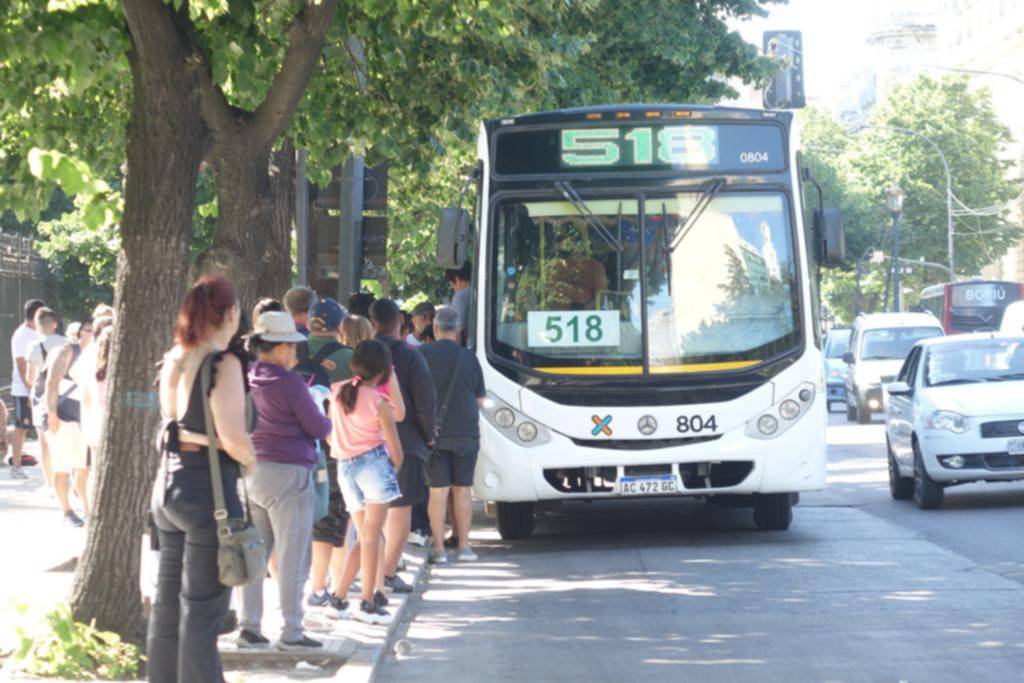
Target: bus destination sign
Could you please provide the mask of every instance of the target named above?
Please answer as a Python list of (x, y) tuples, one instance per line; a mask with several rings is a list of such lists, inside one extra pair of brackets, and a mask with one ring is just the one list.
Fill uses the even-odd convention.
[(556, 174), (610, 171), (618, 172), (673, 171), (748, 173), (776, 172), (786, 169), (785, 149), (781, 127), (769, 124), (681, 124), (613, 125), (499, 132), (496, 143), (495, 170), (498, 175)]

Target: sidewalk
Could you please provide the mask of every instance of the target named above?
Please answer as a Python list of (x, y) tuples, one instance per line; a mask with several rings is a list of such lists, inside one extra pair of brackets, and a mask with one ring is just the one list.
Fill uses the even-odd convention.
[[(42, 612), (69, 595), (75, 564), (85, 542), (86, 530), (70, 528), (64, 524), (56, 501), (45, 487), (41, 467), (26, 467), (27, 480), (11, 480), (9, 467), (0, 467), (0, 527), (5, 549), (5, 561), (0, 563), (0, 667), (16, 635), (15, 628), (20, 619), (16, 608), (20, 603)], [(315, 654), (266, 651), (240, 651), (234, 645), (235, 633), (221, 637), (221, 651), (229, 683), (284, 680), (319, 680), (368, 681), (372, 679), (403, 618), (408, 619), (409, 603), (408, 596), (389, 595), (389, 610), (396, 616), (390, 626), (371, 626), (350, 620), (338, 621), (328, 619), (320, 610), (307, 608), (306, 621), (309, 636), (325, 643), (324, 651)], [(276, 582), (268, 580), (264, 585), (265, 605), (263, 631), (273, 642), (279, 634), (282, 623), (277, 601)], [(425, 549), (411, 547), (407, 548), (408, 569), (402, 576), (416, 587), (426, 574)], [(156, 554), (144, 550), (142, 585), (143, 595), (152, 594)], [(30, 441), (25, 452), (37, 455), (38, 443)], [(0, 680), (9, 680), (6, 668), (0, 674)], [(80, 505), (73, 498), (73, 505), (80, 514)]]

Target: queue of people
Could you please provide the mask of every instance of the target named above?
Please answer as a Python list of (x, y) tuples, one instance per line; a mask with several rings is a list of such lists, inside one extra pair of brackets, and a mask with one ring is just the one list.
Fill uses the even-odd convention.
[[(79, 529), (86, 523), (72, 507), (72, 493), (77, 499), (87, 520), (90, 506), (89, 482), (94, 460), (98, 455), (101, 442), (106, 378), (112, 337), (113, 309), (106, 305), (98, 305), (89, 319), (69, 323), (62, 334), (60, 315), (40, 300), (34, 299), (25, 303), (23, 323), (16, 329), (11, 340), (13, 367), (11, 387), (15, 413), (13, 434), (11, 438), (10, 477), (19, 481), (28, 478), (22, 467), (34, 462), (24, 452), (25, 439), (32, 429), (37, 433), (40, 447), (39, 461), (46, 485), (51, 488), (60, 508), (64, 523)], [(2, 452), (6, 454), (6, 428)], [(2, 414), (6, 425), (7, 411), (5, 407)]]
[[(159, 396), (166, 424), (161, 443), (161, 471), (153, 490), (153, 517), (160, 558), (157, 592), (150, 618), (149, 667), (151, 681), (220, 681), (222, 675), (216, 641), (229, 609), (231, 590), (220, 582), (214, 487), (223, 487), (225, 514), (231, 520), (249, 520), (259, 533), (270, 574), (277, 584), (284, 627), (274, 647), (288, 651), (316, 651), (323, 646), (304, 632), (305, 610), (315, 610), (327, 617), (382, 625), (391, 621), (388, 595), (413, 591), (399, 574), (404, 549), (416, 531), (433, 539), (430, 562), (446, 563), (446, 510), (453, 509), (451, 543), (460, 562), (477, 559), (468, 542), (472, 511), (471, 486), (479, 442), (477, 402), (484, 397), (483, 374), (474, 355), (458, 343), (465, 321), (454, 308), (419, 305), (411, 311), (412, 329), (403, 333), (403, 313), (394, 301), (357, 293), (343, 306), (306, 288), (293, 288), (280, 299), (262, 299), (253, 310), (250, 328), (229, 280), (213, 276), (201, 279), (187, 294), (179, 311), (175, 345), (163, 360)], [(272, 643), (263, 630), (263, 580), (256, 580), (239, 589), (239, 648), (267, 648)], [(219, 463), (220, 481), (214, 481), (210, 466)], [(359, 597), (348, 594), (358, 578)]]

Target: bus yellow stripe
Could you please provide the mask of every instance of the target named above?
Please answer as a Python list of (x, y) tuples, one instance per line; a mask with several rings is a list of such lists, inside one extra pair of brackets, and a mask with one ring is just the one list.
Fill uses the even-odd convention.
[[(704, 363), (684, 365), (659, 365), (651, 366), (650, 370), (651, 374), (668, 374), (706, 372), (739, 369), (755, 365), (760, 361), (752, 360), (711, 363)], [(642, 366), (620, 366), (584, 367), (556, 367), (534, 368), (539, 372), (550, 374), (605, 376), (640, 375), (644, 372)]]

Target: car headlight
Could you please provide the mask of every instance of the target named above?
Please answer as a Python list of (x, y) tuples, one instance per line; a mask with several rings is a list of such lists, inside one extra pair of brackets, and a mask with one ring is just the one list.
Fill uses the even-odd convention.
[(956, 434), (963, 434), (969, 429), (969, 422), (967, 417), (958, 413), (950, 411), (938, 410), (931, 414), (925, 423), (928, 429), (949, 431)]
[(536, 446), (549, 442), (551, 438), (551, 433), (546, 427), (527, 417), (506, 403), (491, 392), (487, 392), (486, 398), (481, 403), (481, 413), (488, 422), (497, 428), (507, 437), (524, 446)]

